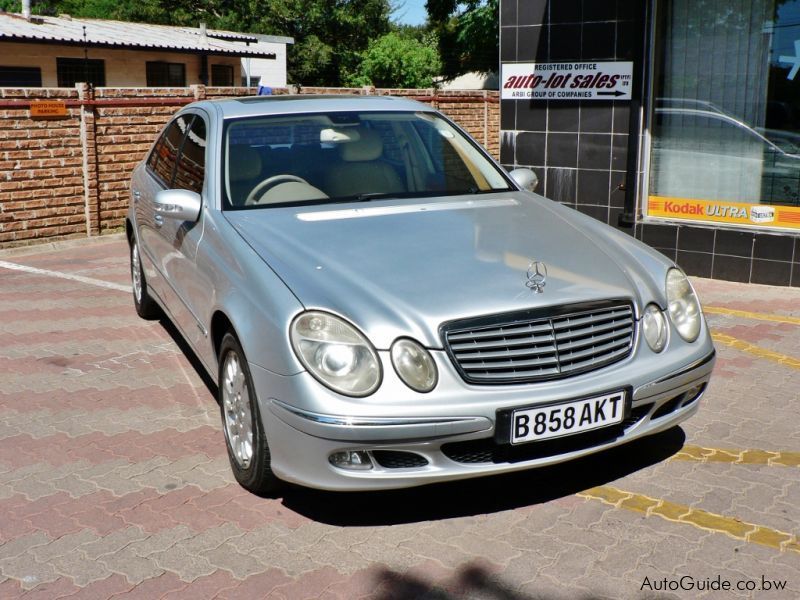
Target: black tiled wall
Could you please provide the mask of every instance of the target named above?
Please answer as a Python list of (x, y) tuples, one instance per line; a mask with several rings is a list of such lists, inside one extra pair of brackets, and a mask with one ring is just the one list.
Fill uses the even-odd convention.
[[(539, 192), (613, 226), (618, 226), (627, 194), (634, 194), (626, 185), (631, 136), (641, 137), (640, 127), (631, 131), (631, 103), (627, 101), (579, 101), (503, 100), (501, 104), (501, 161), (508, 169), (520, 166), (533, 168), (540, 180)], [(641, 84), (645, 78), (644, 56), (647, 10), (650, 0), (500, 0), (501, 62), (552, 62), (585, 60), (634, 61), (634, 78)], [(620, 228), (646, 242), (677, 262), (690, 274), (729, 280), (800, 287), (800, 236), (770, 234), (753, 231), (743, 232), (720, 228), (638, 222), (635, 227)], [(639, 208), (640, 199), (631, 198)]]
[[(508, 167), (522, 166), (534, 168), (541, 183), (538, 191), (549, 197), (615, 226), (623, 207), (629, 143), (629, 107), (627, 102), (599, 101), (541, 101), (522, 100), (501, 102), (501, 126), (504, 132), (500, 160)], [(501, 62), (547, 62), (593, 60), (641, 60), (635, 56), (636, 43), (619, 41), (635, 39), (637, 11), (628, 4), (637, 4), (636, 0), (501, 0)]]

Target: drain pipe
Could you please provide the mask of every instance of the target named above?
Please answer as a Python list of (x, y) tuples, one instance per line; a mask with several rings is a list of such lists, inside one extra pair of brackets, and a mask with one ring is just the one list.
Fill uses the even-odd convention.
[(22, 0), (22, 15), (26, 20), (30, 21), (31, 17), (31, 0)]

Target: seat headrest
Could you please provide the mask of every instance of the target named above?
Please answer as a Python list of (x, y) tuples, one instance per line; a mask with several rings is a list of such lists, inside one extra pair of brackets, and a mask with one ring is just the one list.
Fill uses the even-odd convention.
[(373, 130), (364, 128), (358, 128), (359, 139), (354, 141), (341, 144), (341, 157), (344, 161), (351, 162), (371, 161), (381, 157), (383, 150), (383, 143), (379, 134)]
[(259, 150), (247, 145), (231, 145), (228, 158), (229, 176), (231, 181), (238, 182), (251, 180), (260, 176), (262, 169), (262, 162)]

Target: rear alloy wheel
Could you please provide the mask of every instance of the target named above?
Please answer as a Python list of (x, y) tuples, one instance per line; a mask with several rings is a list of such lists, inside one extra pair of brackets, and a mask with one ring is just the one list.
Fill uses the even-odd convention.
[(160, 310), (156, 302), (150, 297), (141, 262), (141, 257), (139, 252), (137, 239), (132, 238), (130, 248), (130, 261), (132, 286), (134, 303), (137, 314), (144, 319), (152, 320), (160, 317)]
[(270, 466), (270, 454), (247, 361), (236, 337), (230, 333), (226, 333), (221, 344), (219, 356), (219, 376), (218, 380), (219, 400), (225, 438), (230, 462), (236, 480), (245, 488), (258, 495), (270, 495), (280, 487), (280, 481), (272, 472)]

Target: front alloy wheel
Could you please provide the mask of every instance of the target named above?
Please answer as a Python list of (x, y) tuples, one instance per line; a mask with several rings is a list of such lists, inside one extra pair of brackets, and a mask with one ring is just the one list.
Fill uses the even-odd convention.
[(224, 433), (230, 462), (236, 480), (245, 488), (258, 495), (270, 495), (278, 489), (280, 482), (270, 469), (270, 453), (263, 427), (253, 384), (246, 358), (238, 340), (232, 333), (226, 333), (220, 346), (219, 359), (218, 393)]

